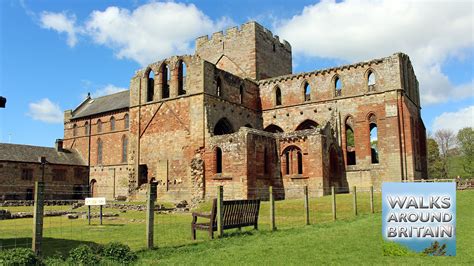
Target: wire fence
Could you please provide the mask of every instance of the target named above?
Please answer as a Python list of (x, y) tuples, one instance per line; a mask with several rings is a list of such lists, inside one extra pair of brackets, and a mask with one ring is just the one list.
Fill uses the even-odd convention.
[[(32, 192), (26, 187), (15, 187), (0, 185), (0, 191), (14, 191), (17, 199), (0, 201), (0, 249), (20, 247), (31, 248), (37, 239), (33, 232), (39, 225), (34, 216), (36, 199), (44, 198), (43, 207), (41, 250), (44, 256), (49, 256), (59, 252), (65, 255), (71, 249), (81, 244), (105, 244), (111, 242), (122, 242), (137, 250), (147, 248), (147, 189), (143, 190), (137, 201), (121, 201), (113, 200), (113, 194), (107, 193), (99, 195), (108, 199), (102, 210), (102, 225), (99, 206), (91, 206), (91, 222), (89, 226), (89, 208), (85, 204), (84, 198), (89, 196), (89, 189), (86, 185), (80, 189), (46, 183), (43, 194)], [(270, 231), (274, 225), (279, 229), (295, 228), (311, 224), (329, 223), (335, 220), (351, 220), (359, 216), (381, 211), (381, 196), (380, 191), (371, 187), (344, 187), (334, 188), (334, 196), (331, 187), (315, 188), (301, 186), (292, 188), (284, 188), (272, 187), (272, 195), (275, 200), (272, 206), (269, 187), (249, 189), (240, 187), (223, 186), (223, 200), (251, 198), (260, 198), (261, 202), (258, 223), (258, 231)], [(191, 212), (210, 212), (212, 207), (212, 199), (217, 197), (217, 188), (206, 190), (206, 199), (196, 201), (192, 188), (181, 188), (164, 192), (158, 188), (156, 201), (153, 208), (154, 220), (152, 226), (154, 247), (173, 247), (210, 240), (206, 231), (197, 231), (197, 240), (191, 240)], [(232, 229), (223, 231), (226, 234), (245, 234), (252, 233), (253, 227), (248, 227), (241, 231)], [(474, 181), (461, 184), (462, 189), (473, 189)], [(180, 201), (165, 200), (174, 197), (179, 194)], [(101, 191), (113, 191), (105, 189)]]

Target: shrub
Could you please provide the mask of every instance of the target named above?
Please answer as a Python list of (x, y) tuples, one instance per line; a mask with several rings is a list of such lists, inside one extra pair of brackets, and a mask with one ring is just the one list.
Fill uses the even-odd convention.
[(71, 250), (69, 253), (68, 261), (74, 264), (90, 265), (94, 265), (99, 263), (100, 262), (100, 258), (93, 250), (90, 246), (86, 245), (79, 245), (79, 246)]
[(392, 242), (384, 242), (383, 245), (383, 255), (386, 256), (420, 256), (420, 254), (410, 250), (406, 247), (396, 243)]
[(117, 262), (124, 263), (130, 263), (136, 260), (137, 259), (137, 255), (126, 245), (121, 243), (115, 242), (111, 242), (104, 246), (102, 250), (102, 256), (107, 259), (110, 260)]
[(15, 248), (13, 249), (8, 249), (0, 251), (0, 265), (39, 265), (41, 264), (40, 260), (32, 250), (27, 248)]
[(56, 251), (54, 255), (45, 258), (44, 257), (42, 261), (44, 265), (64, 265), (65, 263), (65, 259), (63, 255), (63, 254), (58, 251)]

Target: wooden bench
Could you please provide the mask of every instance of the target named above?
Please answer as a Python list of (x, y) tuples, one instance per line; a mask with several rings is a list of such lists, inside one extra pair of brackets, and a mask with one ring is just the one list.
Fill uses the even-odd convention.
[[(238, 228), (239, 230), (243, 227), (250, 226), (254, 226), (255, 229), (258, 229), (258, 218), (260, 206), (260, 200), (231, 200), (227, 201), (223, 201), (223, 230), (227, 229)], [(208, 231), (210, 239), (214, 237), (214, 231), (217, 231), (217, 199), (213, 200), (212, 208), (210, 213), (197, 213), (193, 212), (192, 215), (193, 219), (191, 225), (192, 235), (192, 239), (196, 240), (196, 229), (201, 230)], [(207, 223), (197, 223), (197, 217), (205, 218), (209, 220)]]

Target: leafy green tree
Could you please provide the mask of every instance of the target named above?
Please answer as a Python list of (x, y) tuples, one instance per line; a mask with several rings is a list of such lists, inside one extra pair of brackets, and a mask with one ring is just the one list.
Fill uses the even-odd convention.
[(457, 135), (458, 147), (461, 153), (462, 157), (462, 164), (465, 172), (471, 176), (474, 176), (474, 131), (472, 127), (467, 127), (460, 130)]
[(438, 145), (440, 149), (440, 155), (442, 166), (441, 178), (448, 178), (449, 176), (449, 163), (448, 163), (450, 156), (450, 150), (454, 147), (456, 140), (455, 135), (453, 131), (448, 129), (440, 129), (435, 132), (434, 138), (438, 144)]
[(443, 167), (441, 157), (440, 159), (439, 147), (436, 141), (432, 138), (428, 138), (427, 141), (427, 153), (428, 173), (428, 177), (431, 178), (440, 178), (442, 177), (442, 173)]
[(446, 256), (446, 244), (440, 245), (441, 244), (437, 241), (434, 241), (431, 245), (431, 246), (423, 250), (423, 253), (428, 255), (437, 256)]

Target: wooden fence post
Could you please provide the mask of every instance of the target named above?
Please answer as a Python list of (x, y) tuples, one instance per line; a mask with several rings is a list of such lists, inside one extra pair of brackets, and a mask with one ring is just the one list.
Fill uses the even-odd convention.
[(277, 229), (275, 223), (275, 204), (273, 192), (273, 187), (271, 186), (269, 186), (269, 193), (270, 211), (270, 216), (271, 226), (271, 230), (274, 231)]
[(371, 213), (374, 213), (374, 189), (372, 185), (370, 188), (370, 205)]
[(223, 186), (218, 186), (217, 201), (217, 229), (218, 237), (222, 237), (223, 235)]
[(157, 197), (157, 184), (156, 182), (152, 182), (148, 184), (147, 203), (146, 224), (147, 249), (153, 249), (154, 247), (154, 213), (155, 201)]
[(356, 186), (353, 186), (353, 203), (354, 215), (356, 216), (358, 215), (357, 206), (357, 195)]
[(304, 199), (305, 215), (306, 225), (308, 225), (310, 224), (309, 211), (309, 199), (308, 190), (308, 186), (304, 186)]
[(41, 255), (42, 244), (43, 234), (43, 226), (44, 204), (44, 182), (35, 181), (35, 185), (34, 206), (33, 228), (32, 245), (32, 249), (37, 255)]
[(333, 186), (331, 187), (332, 201), (332, 207), (333, 219), (335, 222), (336, 218), (336, 198), (335, 187)]

